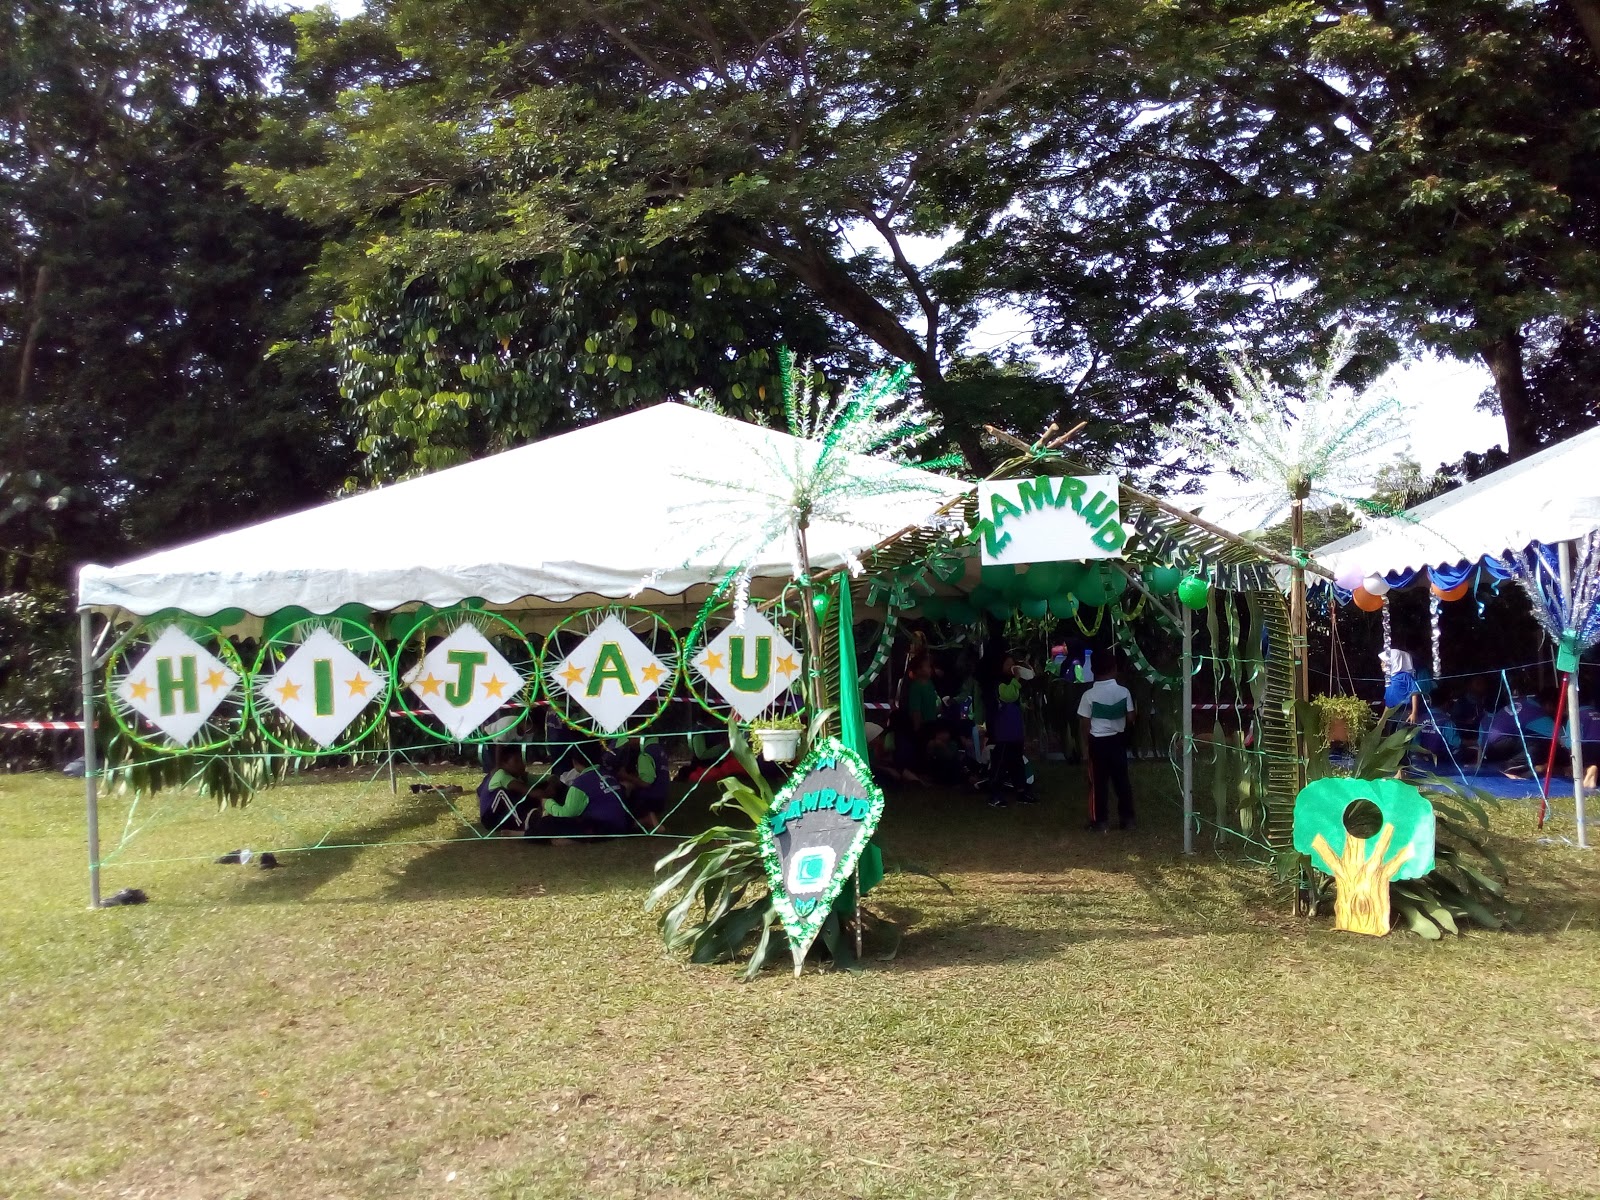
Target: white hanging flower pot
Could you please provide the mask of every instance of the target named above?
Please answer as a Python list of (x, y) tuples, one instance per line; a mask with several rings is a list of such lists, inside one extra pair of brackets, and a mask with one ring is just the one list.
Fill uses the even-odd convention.
[(796, 757), (801, 733), (800, 729), (756, 729), (751, 732), (759, 744), (761, 756), (764, 760), (777, 763), (793, 761)]

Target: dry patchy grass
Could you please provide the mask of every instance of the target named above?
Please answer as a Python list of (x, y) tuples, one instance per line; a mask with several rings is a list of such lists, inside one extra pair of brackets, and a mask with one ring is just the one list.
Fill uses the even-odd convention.
[[(6, 1001), (0, 1075), (0, 1193), (12, 1196), (282, 1197), (1151, 1196), (1592, 1196), (1600, 1193), (1600, 868), (1573, 849), (1538, 841), (1523, 810), (1507, 810), (1498, 830), (1531, 917), (1522, 931), (1427, 944), (1405, 935), (1365, 940), (1294, 920), (1258, 874), (1208, 853), (1189, 861), (1176, 852), (1176, 817), (1152, 800), (1136, 837), (1085, 835), (1074, 780), (1056, 780), (1047, 805), (992, 814), (969, 796), (893, 797), (884, 833), (893, 851), (941, 874), (951, 892), (918, 875), (892, 875), (875, 899), (906, 928), (898, 956), (859, 975), (773, 972), (742, 986), (731, 968), (692, 968), (665, 958), (641, 904), (661, 842), (420, 844), (287, 854), (276, 873), (193, 861), (149, 861), (108, 871), (108, 886), (147, 888), (151, 905), (92, 913), (84, 909), (80, 796), (69, 780), (0, 777), (0, 996)], [(296, 842), (332, 828), (424, 842), (451, 830), (436, 804), (346, 782), (280, 789), (250, 811), (216, 816), (197, 800), (168, 803), (124, 854), (150, 860)]]

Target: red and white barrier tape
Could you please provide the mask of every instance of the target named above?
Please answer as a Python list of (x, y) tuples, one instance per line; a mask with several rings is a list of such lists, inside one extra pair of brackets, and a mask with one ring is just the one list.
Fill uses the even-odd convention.
[(80, 731), (85, 727), (82, 721), (14, 721), (12, 722), (0, 722), (0, 729), (20, 731)]

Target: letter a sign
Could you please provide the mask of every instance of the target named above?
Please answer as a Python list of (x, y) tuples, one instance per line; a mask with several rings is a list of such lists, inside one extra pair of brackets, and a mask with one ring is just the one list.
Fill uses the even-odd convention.
[(238, 683), (239, 676), (187, 634), (169, 625), (115, 686), (118, 697), (178, 745), (187, 745)]
[(742, 620), (728, 626), (693, 658), (693, 668), (744, 721), (754, 720), (764, 712), (801, 676), (801, 656), (791, 643), (755, 608), (747, 607)]
[(598, 729), (608, 734), (618, 731), (633, 713), (669, 679), (670, 673), (644, 642), (615, 613), (608, 614), (582, 642), (550, 671), (549, 682), (552, 692), (559, 688), (590, 714)]

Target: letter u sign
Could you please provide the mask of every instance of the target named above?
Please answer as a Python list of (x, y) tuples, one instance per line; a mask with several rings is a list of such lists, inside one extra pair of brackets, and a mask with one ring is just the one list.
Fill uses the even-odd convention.
[(762, 692), (769, 686), (772, 666), (772, 637), (760, 636), (755, 639), (754, 666), (747, 670), (747, 652), (748, 638), (733, 635), (729, 640), (729, 674), (731, 686), (739, 691), (754, 694)]

